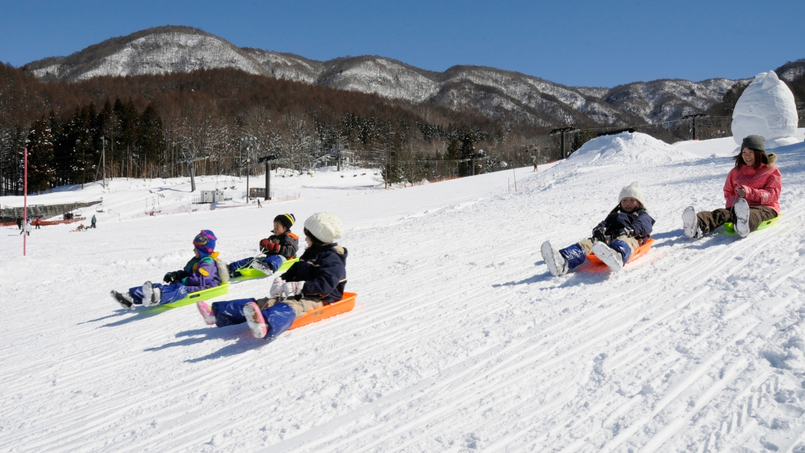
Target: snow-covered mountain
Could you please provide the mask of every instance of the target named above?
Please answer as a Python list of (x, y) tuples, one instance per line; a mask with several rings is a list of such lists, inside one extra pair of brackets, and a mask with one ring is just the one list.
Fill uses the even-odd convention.
[[(732, 137), (667, 144), (643, 134), (622, 134), (592, 139), (565, 161), (533, 169), (522, 168), (388, 191), (371, 171), (349, 170), (273, 179), (272, 188), (294, 199), (247, 206), (239, 196), (247, 187), (245, 179), (228, 176), (195, 178), (200, 190), (217, 189), (234, 198), (229, 208), (191, 212), (190, 178), (140, 180), (117, 178), (104, 189), (99, 182), (29, 197), (29, 205), (103, 199), (102, 207), (83, 209), (84, 216), (97, 215), (98, 229), (74, 233), (75, 225), (45, 226), (27, 238), (27, 257), (15, 225), (0, 228), (0, 352), (0, 451), (17, 452), (380, 452), (804, 452), (805, 446), (805, 167), (802, 142), (775, 150), (783, 180), (781, 221), (742, 240), (718, 232), (693, 242), (682, 235), (681, 211), (690, 203), (703, 210), (724, 206), (722, 187), (737, 147)], [(295, 213), (297, 235), (308, 215), (325, 210), (338, 215), (346, 226), (339, 243), (349, 250), (346, 290), (359, 294), (354, 311), (283, 334), (271, 344), (253, 338), (245, 326), (207, 327), (193, 305), (167, 311), (123, 310), (109, 296), (110, 289), (124, 290), (182, 267), (192, 254), (192, 238), (202, 229), (214, 230), (221, 258), (227, 261), (252, 256), (278, 213)], [(652, 251), (614, 275), (587, 263), (563, 277), (551, 277), (538, 250), (544, 240), (561, 248), (581, 239), (615, 206), (621, 187), (640, 180), (654, 224)], [(271, 278), (233, 283), (228, 294), (208, 302), (266, 295)], [(0, 198), (3, 207), (24, 204), (20, 196)]]
[(461, 111), (479, 113), (491, 118), (507, 117), (537, 125), (552, 126), (587, 120), (606, 126), (642, 122), (656, 123), (679, 118), (683, 115), (702, 111), (719, 100), (736, 81), (725, 79), (712, 79), (700, 82), (665, 80), (633, 83), (612, 88), (581, 88), (569, 87), (524, 74), (487, 67), (455, 66), (442, 73), (423, 70), (392, 59), (378, 56), (347, 57), (321, 62), (286, 53), (238, 47), (219, 37), (191, 27), (167, 26), (143, 30), (124, 37), (113, 38), (66, 57), (53, 57), (27, 64), (25, 68), (41, 79), (77, 81), (99, 76), (116, 76), (169, 73), (207, 68), (237, 68), (247, 72), (346, 90), (377, 94), (389, 98), (438, 105)]

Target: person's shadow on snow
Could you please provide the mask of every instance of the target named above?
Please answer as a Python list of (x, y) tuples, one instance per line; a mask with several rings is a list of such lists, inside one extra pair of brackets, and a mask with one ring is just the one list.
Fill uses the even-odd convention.
[(126, 315), (130, 315), (116, 321), (102, 325), (101, 327), (114, 327), (124, 325), (136, 321), (146, 319), (161, 313), (162, 311), (146, 308), (139, 307), (133, 310), (120, 309), (114, 314), (93, 320), (85, 321), (88, 322), (93, 322), (102, 321), (107, 319)]
[[(678, 229), (657, 234), (652, 236), (655, 240), (652, 250), (662, 251), (665, 247), (673, 247), (679, 245), (688, 247), (686, 248), (703, 249), (714, 245), (725, 244), (737, 240), (737, 236), (733, 237), (723, 233), (723, 229), (718, 229), (702, 238), (694, 240), (687, 238), (684, 234), (683, 229)], [(649, 255), (652, 253), (650, 250)]]
[(544, 261), (541, 260), (534, 263), (536, 268), (545, 270), (543, 273), (534, 275), (522, 280), (493, 284), (492, 288), (511, 287), (522, 285), (528, 285), (543, 282), (548, 282), (556, 278), (564, 280), (557, 286), (561, 287), (572, 286), (580, 284), (596, 284), (606, 280), (612, 274), (604, 267), (591, 265), (588, 261), (561, 277), (555, 277), (550, 274)]
[(164, 344), (158, 347), (148, 348), (143, 351), (148, 352), (154, 352), (173, 347), (183, 347), (201, 343), (210, 339), (216, 338), (226, 340), (236, 340), (236, 342), (225, 346), (219, 350), (201, 357), (186, 360), (185, 362), (192, 363), (196, 363), (208, 360), (237, 355), (249, 350), (266, 345), (271, 342), (261, 339), (257, 339), (252, 336), (249, 330), (243, 331), (241, 326), (229, 326), (222, 328), (216, 328), (208, 327), (180, 332), (176, 334), (176, 338), (184, 338), (174, 342)]

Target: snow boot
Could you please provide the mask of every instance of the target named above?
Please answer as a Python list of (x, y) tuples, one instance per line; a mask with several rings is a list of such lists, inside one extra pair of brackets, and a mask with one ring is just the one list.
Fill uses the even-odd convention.
[(276, 272), (285, 260), (282, 256), (278, 255), (271, 255), (261, 259), (257, 259), (252, 263), (252, 267), (266, 274), (267, 275), (271, 275)]
[(597, 257), (609, 267), (612, 272), (618, 272), (623, 268), (624, 260), (621, 251), (611, 247), (603, 242), (595, 242), (593, 245), (592, 250), (596, 257)]
[(216, 325), (216, 318), (211, 309), (209, 305), (205, 301), (201, 300), (196, 303), (199, 312), (207, 325)]
[(703, 237), (703, 233), (698, 223), (698, 218), (696, 214), (695, 208), (692, 206), (688, 206), (683, 212), (682, 217), (683, 223), (683, 227), (684, 235), (690, 239), (697, 239)]
[(160, 295), (161, 296), (159, 288), (154, 287), (150, 281), (146, 281), (142, 286), (143, 298), (143, 302), (142, 302), (145, 307), (149, 307), (159, 305), (161, 299)]
[(268, 332), (268, 326), (259, 308), (255, 302), (249, 302), (244, 306), (242, 311), (251, 331), (252, 335), (256, 338), (264, 338)]
[(733, 226), (735, 231), (741, 238), (745, 238), (750, 232), (749, 220), (750, 216), (750, 209), (748, 204), (745, 199), (741, 198), (734, 203), (733, 209), (736, 220)]
[(550, 273), (554, 276), (560, 276), (566, 274), (568, 270), (568, 260), (553, 248), (549, 241), (545, 241), (541, 247), (541, 253)]
[(133, 298), (127, 293), (123, 294), (113, 290), (110, 294), (115, 300), (117, 302), (125, 309), (131, 309), (133, 302)]

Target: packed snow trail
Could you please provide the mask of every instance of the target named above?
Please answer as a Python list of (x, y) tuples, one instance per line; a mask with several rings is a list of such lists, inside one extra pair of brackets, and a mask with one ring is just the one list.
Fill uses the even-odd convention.
[[(324, 174), (297, 182), (317, 192), (294, 201), (249, 208), (134, 218), (101, 217), (98, 230), (74, 235), (66, 226), (36, 230), (29, 240), (29, 256), (22, 259), (15, 228), (4, 229), (0, 275), (4, 320), (0, 450), (5, 451), (613, 451), (800, 451), (805, 449), (805, 308), (803, 304), (805, 232), (805, 145), (777, 149), (783, 180), (783, 217), (777, 225), (739, 240), (719, 233), (694, 242), (682, 237), (680, 214), (687, 204), (709, 210), (723, 205), (722, 188), (735, 147), (731, 138), (669, 146), (638, 133), (593, 140), (567, 160), (537, 173), (517, 168), (518, 192), (508, 192), (511, 171), (391, 191), (369, 190), (367, 180), (349, 196), (320, 188), (355, 182)], [(348, 233), (339, 242), (349, 249), (347, 290), (359, 293), (354, 311), (285, 334), (270, 344), (251, 338), (247, 327), (207, 328), (192, 306), (156, 314), (122, 311), (108, 296), (109, 289), (124, 289), (183, 265), (191, 252), (190, 239), (202, 228), (215, 231), (222, 256), (234, 259), (252, 254), (276, 213), (294, 212), (297, 235), (306, 216), (324, 209), (344, 220)], [(620, 189), (635, 179), (642, 183), (655, 224), (653, 251), (614, 274), (583, 268), (558, 279), (549, 275), (538, 250), (544, 240), (562, 248), (586, 236), (616, 203)], [(264, 295), (266, 279), (233, 284), (226, 299)], [(135, 198), (130, 191), (104, 194), (104, 204), (114, 205), (116, 196)]]

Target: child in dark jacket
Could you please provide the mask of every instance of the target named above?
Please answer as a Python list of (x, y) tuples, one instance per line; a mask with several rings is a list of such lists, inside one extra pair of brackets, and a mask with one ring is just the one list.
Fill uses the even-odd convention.
[(295, 223), (295, 216), (292, 214), (280, 214), (274, 218), (273, 235), (261, 240), (259, 244), (260, 250), (264, 256), (246, 258), (230, 263), (228, 267), (230, 277), (234, 278), (240, 276), (239, 269), (250, 266), (269, 275), (277, 271), (284, 261), (289, 260), (294, 258), (298, 249), (298, 236), (291, 232), (290, 229)]
[(139, 287), (130, 288), (127, 293), (111, 292), (113, 298), (122, 306), (127, 309), (135, 305), (152, 306), (174, 302), (184, 298), (190, 293), (221, 285), (217, 260), (218, 252), (214, 251), (217, 239), (211, 230), (202, 230), (193, 240), (195, 257), (190, 260), (183, 269), (165, 274), (164, 279), (165, 285), (158, 283), (152, 284), (149, 280)]
[(221, 302), (215, 302), (210, 305), (203, 301), (196, 303), (199, 311), (207, 324), (221, 327), (247, 322), (254, 337), (270, 340), (275, 338), (290, 327), (294, 320), (302, 316), (309, 311), (341, 300), (346, 282), (345, 265), (348, 251), (334, 242), (343, 234), (343, 225), (337, 217), (324, 211), (313, 215), (305, 221), (305, 239), (308, 246), (297, 263), (293, 264), (288, 271), (274, 281), (267, 297), (260, 299), (244, 299)]
[(557, 252), (547, 240), (542, 246), (541, 253), (550, 272), (554, 277), (564, 275), (568, 270), (576, 267), (584, 262), (591, 251), (613, 271), (618, 272), (628, 260), (635, 249), (649, 238), (655, 221), (647, 212), (645, 208), (645, 200), (639, 182), (635, 181), (622, 189), (619, 198), (619, 203), (604, 220), (593, 229), (592, 236)]

